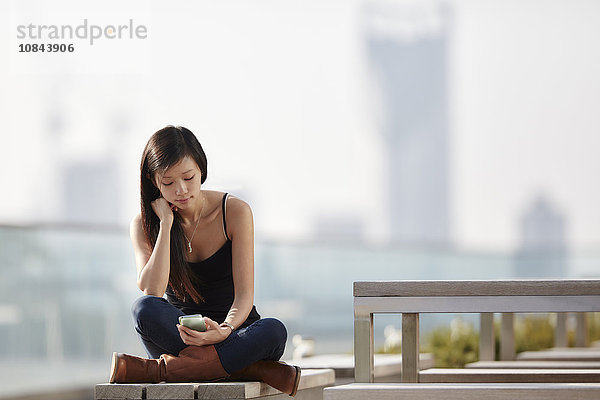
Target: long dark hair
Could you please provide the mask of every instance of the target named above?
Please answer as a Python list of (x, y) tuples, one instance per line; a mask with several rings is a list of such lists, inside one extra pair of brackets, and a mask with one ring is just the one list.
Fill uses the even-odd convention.
[[(183, 127), (167, 126), (153, 134), (146, 145), (142, 157), (140, 170), (141, 174), (141, 216), (145, 234), (153, 249), (156, 243), (159, 231), (159, 219), (151, 207), (151, 202), (157, 199), (160, 195), (160, 191), (154, 182), (155, 174), (163, 172), (180, 161), (187, 156), (191, 157), (197, 164), (201, 172), (201, 183), (205, 182), (207, 175), (207, 159), (203, 149), (196, 137), (191, 131)], [(180, 300), (185, 302), (190, 298), (197, 303), (204, 300), (200, 293), (194, 288), (193, 282), (197, 282), (197, 278), (190, 268), (185, 258), (184, 232), (181, 223), (181, 217), (175, 212), (170, 238), (170, 267), (169, 284), (176, 297)]]

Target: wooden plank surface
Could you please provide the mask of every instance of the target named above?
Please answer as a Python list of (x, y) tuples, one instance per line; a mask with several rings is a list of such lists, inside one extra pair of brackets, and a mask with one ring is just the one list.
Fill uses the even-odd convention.
[(567, 311), (572, 312), (576, 311), (595, 312), (600, 311), (600, 296), (518, 296), (441, 296), (419, 297), (412, 296), (408, 297), (391, 296), (381, 297), (354, 297), (354, 314), (367, 315), (371, 313), (449, 313), (459, 312), (470, 313), (493, 312), (520, 312), (524, 313), (535, 312), (556, 312)]
[(496, 280), (492, 281), (476, 280), (468, 280), (442, 281), (438, 280), (386, 281), (354, 281), (354, 297), (420, 297), (443, 296), (555, 296), (600, 295), (600, 280), (574, 279), (566, 279), (564, 280)]
[(537, 384), (533, 383), (509, 384), (401, 384), (365, 384), (356, 383), (352, 384), (327, 388), (323, 392), (323, 400), (363, 400), (367, 399), (388, 400), (404, 399), (417, 400), (467, 400), (471, 399), (484, 400), (504, 400), (508, 399), (531, 400), (563, 400), (567, 399), (588, 400), (598, 400), (600, 396), (600, 384), (594, 383), (560, 384)]
[[(150, 400), (169, 399), (178, 400), (189, 399), (249, 399), (270, 396), (269, 399), (274, 399), (282, 393), (265, 383), (261, 382), (219, 381), (221, 382), (138, 384), (99, 384), (95, 386), (95, 400), (113, 400), (120, 399), (141, 400), (142, 398)], [(298, 389), (299, 391), (298, 398), (302, 398), (301, 392), (317, 389), (314, 393), (319, 393), (325, 387), (333, 385), (335, 381), (335, 372), (331, 369), (303, 369)], [(314, 397), (311, 393), (310, 397)]]
[(600, 383), (600, 370), (594, 369), (498, 369), (455, 369), (434, 368), (422, 371), (419, 373), (419, 381), (423, 383), (522, 383), (526, 382), (537, 383), (576, 383), (580, 382), (593, 383)]
[[(263, 382), (217, 382), (213, 383), (195, 383), (196, 387), (197, 399), (220, 399), (224, 398), (229, 399), (247, 399), (258, 398), (277, 395), (282, 393)], [(301, 378), (298, 388), (299, 392), (305, 390), (333, 385), (335, 381), (335, 372), (331, 369), (307, 369), (302, 371)]]
[(193, 400), (195, 397), (195, 389), (193, 384), (189, 383), (161, 383), (159, 384), (150, 384), (146, 385), (146, 391), (145, 400)]
[(138, 399), (142, 399), (146, 384), (116, 384), (104, 383), (95, 385), (95, 390), (94, 397), (96, 400), (113, 399), (129, 399), (133, 400)]
[(466, 364), (464, 368), (476, 368), (515, 369), (523, 368), (526, 369), (600, 369), (600, 361), (555, 361), (519, 360), (517, 361), (479, 361)]

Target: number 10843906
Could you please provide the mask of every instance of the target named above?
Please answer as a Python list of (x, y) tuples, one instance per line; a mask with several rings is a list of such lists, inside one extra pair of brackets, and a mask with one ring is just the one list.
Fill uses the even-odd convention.
[(44, 43), (40, 44), (32, 43), (34, 44), (27, 43), (25, 44), (18, 44), (20, 54), (21, 53), (39, 53), (37, 52), (46, 53), (57, 53), (74, 52), (75, 49), (73, 44), (54, 44)]

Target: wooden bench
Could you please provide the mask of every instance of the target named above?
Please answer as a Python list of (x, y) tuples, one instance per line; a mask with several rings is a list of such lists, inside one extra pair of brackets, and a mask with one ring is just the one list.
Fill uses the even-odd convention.
[[(327, 354), (308, 357), (293, 361), (287, 363), (298, 365), (302, 368), (313, 369), (332, 368), (335, 372), (335, 384), (338, 385), (354, 382), (354, 357), (350, 354)], [(402, 358), (400, 354), (374, 354), (374, 378), (376, 382), (399, 382), (401, 375), (401, 366)], [(423, 369), (434, 367), (435, 360), (432, 354), (426, 353), (420, 354), (420, 367)]]
[[(95, 386), (95, 400), (113, 400), (117, 399), (128, 400), (162, 400), (225, 399), (255, 399), (266, 398), (273, 400), (291, 399), (288, 395), (281, 392), (262, 382), (235, 382), (221, 381), (223, 382), (199, 383), (170, 383), (148, 384), (99, 384)], [(330, 369), (308, 369), (302, 371), (298, 392), (295, 398), (307, 400), (318, 400), (322, 399), (324, 387), (333, 385), (335, 380), (334, 371)]]
[[(495, 358), (494, 317), (494, 313), (480, 313), (480, 322), (479, 359), (482, 361), (493, 361)], [(503, 361), (511, 361), (516, 358), (514, 328), (514, 313), (501, 313), (501, 319), (499, 341), (500, 343), (499, 359)], [(568, 347), (568, 325), (567, 321), (569, 313), (564, 312), (556, 313), (555, 337), (554, 342), (556, 347)], [(574, 314), (575, 320), (575, 346), (580, 347), (584, 347), (588, 346), (588, 329), (587, 316), (584, 312), (579, 312)]]
[(600, 383), (550, 383), (538, 384), (534, 383), (492, 384), (459, 384), (389, 383), (355, 383), (346, 385), (326, 388), (323, 396), (324, 400), (363, 400), (367, 399), (388, 400), (404, 399), (417, 400), (428, 400), (432, 399), (457, 400), (475, 399), (498, 400), (514, 399), (525, 400), (563, 400), (567, 399), (588, 400), (596, 400), (600, 398)]
[(479, 361), (466, 364), (464, 368), (473, 368), (475, 369), (480, 368), (487, 369), (485, 368), (506, 369), (549, 369), (600, 369), (600, 361), (549, 361), (543, 360), (539, 361), (535, 360), (523, 360), (521, 361)]
[(420, 372), (419, 377), (419, 381), (423, 383), (520, 383), (528, 382), (535, 383), (574, 383), (572, 382), (600, 383), (600, 370), (594, 369), (486, 369), (481, 368), (459, 369), (432, 368)]
[(600, 280), (495, 280), (493, 281), (372, 281), (354, 282), (354, 332), (355, 378), (356, 382), (373, 382), (373, 314), (378, 313), (402, 313), (402, 382), (419, 382), (419, 313), (472, 313), (583, 312), (600, 312)]

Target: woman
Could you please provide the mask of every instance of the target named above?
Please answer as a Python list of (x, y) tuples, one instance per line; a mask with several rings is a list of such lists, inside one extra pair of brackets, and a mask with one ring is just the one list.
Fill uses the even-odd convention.
[[(130, 230), (135, 254), (138, 287), (144, 294), (132, 307), (136, 329), (151, 359), (145, 359), (123, 354), (114, 353), (110, 383), (199, 381), (225, 378), (261, 380), (290, 395), (296, 395), (301, 369), (278, 361), (284, 352), (288, 332), (279, 320), (268, 318), (262, 319), (253, 304), (254, 290), (253, 217), (248, 203), (224, 193), (201, 189), (207, 177), (207, 159), (200, 144), (192, 132), (182, 127), (167, 126), (154, 134), (147, 143), (141, 161), (141, 213), (132, 220)], [(200, 332), (178, 324), (179, 317), (188, 314), (203, 314), (207, 330)]]

